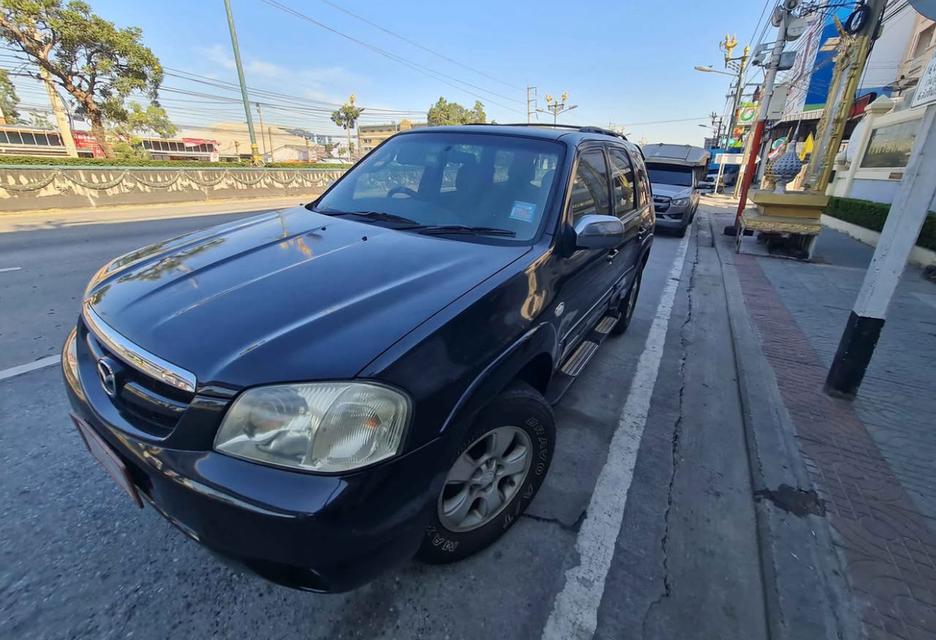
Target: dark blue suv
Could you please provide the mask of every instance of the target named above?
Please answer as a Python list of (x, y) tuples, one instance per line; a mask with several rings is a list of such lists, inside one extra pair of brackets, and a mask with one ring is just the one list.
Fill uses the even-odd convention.
[(627, 330), (653, 237), (653, 204), (642, 152), (622, 137), (598, 128), (478, 125), (413, 130), (391, 138), (359, 162), (314, 202), (185, 235), (131, 252), (103, 266), (85, 291), (81, 317), (64, 346), (63, 367), (76, 425), (91, 452), (138, 505), (148, 502), (190, 537), (274, 581), (319, 592), (349, 590), (413, 556), (435, 563), (459, 560), (489, 545), (508, 529), (534, 498), (548, 470), (556, 442), (552, 407), (607, 336)]

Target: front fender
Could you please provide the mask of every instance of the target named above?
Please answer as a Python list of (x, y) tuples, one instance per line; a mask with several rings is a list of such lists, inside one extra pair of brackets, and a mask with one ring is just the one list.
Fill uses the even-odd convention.
[(527, 366), (538, 358), (544, 358), (544, 366), (548, 366), (550, 377), (559, 353), (559, 340), (555, 326), (547, 322), (542, 322), (529, 330), (480, 372), (467, 387), (452, 409), (442, 426), (441, 430), (444, 434), (454, 428), (466, 428), (476, 414), (492, 399), (510, 385)]

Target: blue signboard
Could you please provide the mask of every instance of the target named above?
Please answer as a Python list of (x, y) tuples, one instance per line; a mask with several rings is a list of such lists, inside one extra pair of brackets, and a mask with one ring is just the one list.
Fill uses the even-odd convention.
[(824, 20), (810, 80), (806, 94), (803, 112), (823, 108), (826, 102), (828, 91), (831, 84), (835, 64), (834, 60), (836, 46), (839, 36), (834, 19), (836, 15), (843, 24), (853, 9), (852, 5), (847, 7), (840, 7), (829, 11)]

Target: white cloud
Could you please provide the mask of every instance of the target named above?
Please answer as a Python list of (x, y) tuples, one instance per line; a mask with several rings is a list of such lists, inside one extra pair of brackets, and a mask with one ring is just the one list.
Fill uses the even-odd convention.
[[(253, 57), (249, 54), (242, 57), (248, 84), (286, 93), (298, 93), (310, 99), (341, 103), (351, 93), (370, 84), (369, 79), (339, 66), (321, 67), (310, 67), (294, 69), (271, 61)], [(228, 48), (219, 43), (208, 47), (199, 47), (195, 50), (202, 58), (215, 65), (234, 71), (236, 67), (233, 56)]]

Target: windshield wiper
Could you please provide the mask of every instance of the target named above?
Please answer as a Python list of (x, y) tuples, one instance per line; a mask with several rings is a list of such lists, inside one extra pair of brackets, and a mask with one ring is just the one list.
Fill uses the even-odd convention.
[(427, 225), (422, 227), (415, 229), (418, 233), (433, 235), (460, 234), (512, 237), (516, 235), (514, 231), (500, 228), (483, 226), (451, 225)]
[(411, 219), (399, 215), (376, 211), (358, 211), (322, 210), (317, 209), (314, 211), (326, 215), (339, 217), (344, 216), (352, 216), (371, 221), (399, 223), (408, 226), (400, 228), (415, 228), (424, 226)]

